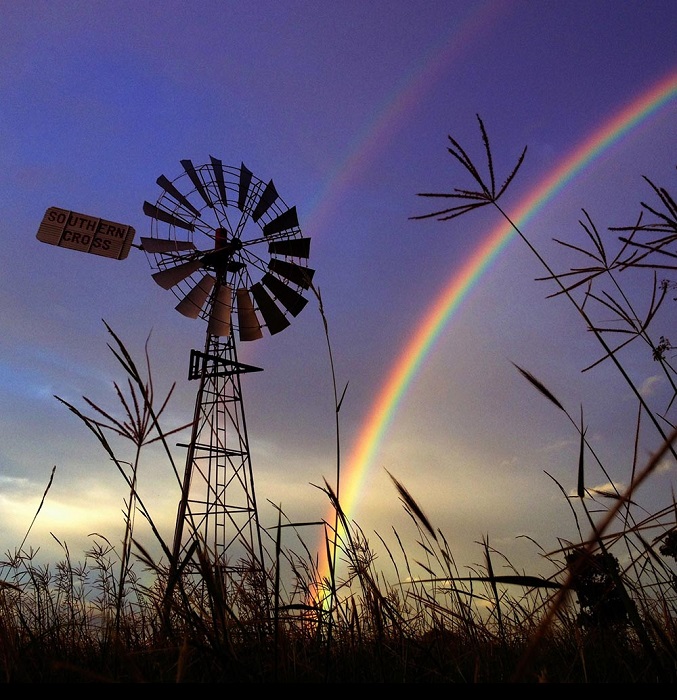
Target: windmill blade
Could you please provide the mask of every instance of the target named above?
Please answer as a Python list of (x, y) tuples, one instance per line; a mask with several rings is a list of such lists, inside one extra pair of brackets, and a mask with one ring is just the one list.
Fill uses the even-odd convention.
[(217, 336), (221, 337), (230, 335), (231, 329), (232, 287), (222, 283), (218, 288), (214, 299), (208, 324), (208, 333), (213, 336)]
[(145, 201), (143, 207), (143, 212), (148, 216), (183, 229), (190, 231), (194, 231), (194, 225), (185, 221), (179, 217), (168, 212)]
[(185, 159), (180, 161), (182, 166), (188, 175), (201, 197), (210, 208), (213, 208), (213, 204), (209, 195), (199, 175), (195, 169), (190, 159)]
[(262, 315), (269, 332), (273, 335), (285, 329), (290, 324), (282, 311), (277, 307), (275, 303), (261, 283), (256, 283), (251, 287), (251, 291)]
[(223, 165), (221, 160), (210, 155), (210, 159), (212, 164), (212, 168), (216, 181), (221, 203), (224, 207), (228, 207), (227, 195), (224, 177)]
[(179, 303), (175, 308), (182, 314), (187, 317), (195, 319), (199, 316), (206, 301), (215, 283), (215, 278), (207, 273), (198, 283)]
[(142, 250), (152, 254), (161, 253), (177, 253), (182, 251), (195, 250), (195, 245), (189, 241), (180, 241), (167, 239), (140, 237)]
[(299, 224), (296, 207), (294, 206), (281, 214), (271, 221), (264, 225), (263, 230), (264, 235), (268, 236), (285, 231), (298, 228)]
[(202, 267), (201, 261), (197, 260), (192, 260), (166, 269), (155, 273), (152, 276), (159, 286), (165, 289), (169, 289), (191, 275)]
[(263, 336), (260, 324), (256, 315), (249, 292), (246, 288), (239, 288), (236, 293), (238, 318), (239, 336), (241, 341), (250, 341), (258, 339)]
[(199, 217), (200, 213), (174, 185), (171, 181), (162, 174), (155, 182), (161, 187), (182, 206), (193, 214), (194, 216)]
[(250, 186), (253, 173), (247, 169), (243, 162), (241, 163), (238, 198), (238, 208), (242, 211), (244, 211), (247, 201)]
[(253, 221), (258, 221), (261, 217), (272, 205), (278, 197), (278, 195), (272, 179), (266, 186), (258, 201), (256, 206), (252, 214)]
[(306, 238), (288, 239), (269, 242), (269, 253), (299, 258), (309, 258), (310, 246), (310, 238)]
[(265, 273), (261, 281), (274, 295), (278, 300), (293, 316), (297, 316), (307, 303), (307, 300), (295, 290), (288, 286), (278, 278), (269, 273)]
[(315, 270), (297, 265), (297, 264), (273, 258), (269, 262), (269, 270), (276, 273), (303, 288), (308, 289), (312, 280)]

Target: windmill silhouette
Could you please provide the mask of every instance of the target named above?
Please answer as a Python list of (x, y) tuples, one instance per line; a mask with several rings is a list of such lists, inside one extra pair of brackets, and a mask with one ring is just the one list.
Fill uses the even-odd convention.
[(278, 194), (272, 180), (263, 182), (244, 166), (228, 167), (212, 156), (207, 164), (196, 166), (189, 160), (181, 160), (183, 172), (172, 181), (162, 175), (156, 180), (162, 191), (155, 205), (144, 201), (143, 211), (151, 220), (150, 237), (141, 237), (141, 246), (155, 271), (152, 276), (162, 288), (173, 291), (179, 301), (175, 308), (185, 316), (207, 321), (204, 350), (191, 350), (189, 379), (198, 381), (192, 432), (187, 454), (173, 544), (174, 561), (178, 561), (198, 544), (220, 571), (231, 575), (252, 563), (263, 566), (264, 558), (241, 385), (241, 375), (261, 369), (238, 361), (237, 342), (250, 342), (283, 331), (308, 302), (302, 293), (310, 288), (314, 271), (307, 266), (311, 239), (302, 236), (295, 207), (288, 207)]

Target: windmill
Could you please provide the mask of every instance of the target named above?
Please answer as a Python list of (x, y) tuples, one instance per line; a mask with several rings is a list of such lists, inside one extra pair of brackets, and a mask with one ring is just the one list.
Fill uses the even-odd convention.
[(308, 302), (302, 293), (310, 288), (314, 271), (307, 266), (311, 239), (302, 236), (295, 207), (287, 207), (271, 181), (263, 182), (244, 166), (224, 166), (220, 159), (211, 157), (208, 163), (195, 167), (190, 160), (181, 160), (182, 171), (173, 181), (162, 175), (156, 181), (162, 191), (155, 204), (144, 202), (143, 211), (151, 220), (150, 237), (141, 237), (141, 246), (150, 262), (155, 282), (178, 297), (177, 311), (187, 317), (207, 321), (204, 350), (191, 350), (189, 379), (199, 381), (191, 437), (188, 448), (173, 545), (175, 562), (197, 540), (220, 571), (234, 573), (245, 559), (263, 565), (263, 553), (241, 386), (241, 375), (261, 369), (239, 362), (236, 344), (280, 333)]

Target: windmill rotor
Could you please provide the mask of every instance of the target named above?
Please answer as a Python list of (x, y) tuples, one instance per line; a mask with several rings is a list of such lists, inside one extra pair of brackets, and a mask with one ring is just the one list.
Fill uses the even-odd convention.
[(141, 237), (141, 246), (155, 271), (152, 276), (158, 285), (173, 292), (179, 301), (175, 308), (186, 317), (207, 320), (207, 334), (220, 337), (236, 334), (242, 342), (262, 338), (264, 330), (273, 335), (285, 329), (308, 301), (303, 294), (311, 287), (314, 270), (308, 267), (310, 240), (301, 233), (295, 207), (288, 207), (279, 195), (272, 180), (265, 182), (257, 178), (243, 163), (238, 167), (224, 166), (219, 159), (211, 157), (208, 163), (196, 167), (190, 160), (181, 160), (183, 172), (172, 181), (162, 174), (156, 181), (162, 191), (156, 203), (144, 202), (143, 212), (152, 219), (150, 237)]

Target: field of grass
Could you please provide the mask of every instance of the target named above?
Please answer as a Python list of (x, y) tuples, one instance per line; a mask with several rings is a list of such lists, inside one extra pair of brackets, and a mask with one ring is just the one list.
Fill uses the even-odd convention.
[[(334, 522), (324, 522), (330, 573), (321, 576), (316, 555), (300, 541), (299, 552), (280, 547), (283, 512), (278, 530), (266, 543), (264, 562), (246, 557), (227, 573), (214, 568), (209, 552), (198, 546), (176, 559), (156, 528), (136, 489), (136, 477), (118, 462), (107, 438), (107, 430), (129, 439), (140, 450), (151, 441), (165, 440), (151, 385), (114, 333), (111, 347), (124, 368), (132, 398), (122, 402), (126, 415), (119, 421), (89, 402), (88, 413), (66, 404), (97, 437), (107, 457), (117, 464), (129, 490), (123, 543), (117, 547), (99, 535), (82, 563), (73, 561), (65, 547), (63, 560), (52, 566), (39, 565), (23, 544), (0, 560), (0, 679), (7, 683), (51, 682), (510, 683), (670, 683), (677, 680), (677, 502), (652, 513), (637, 505), (635, 494), (666, 459), (675, 462), (676, 429), (665, 410), (650, 405), (616, 351), (631, 342), (643, 343), (677, 396), (670, 341), (651, 325), (663, 303), (673, 303), (674, 282), (656, 277), (674, 272), (677, 206), (667, 190), (647, 180), (648, 194), (636, 223), (610, 231), (618, 249), (614, 256), (589, 216), (582, 219), (585, 244), (562, 243), (588, 263), (558, 275), (517, 227), (515, 231), (543, 265), (544, 277), (555, 282), (601, 345), (604, 362), (613, 363), (637, 399), (638, 421), (650, 426), (663, 444), (644, 464), (634, 458), (629, 488), (599, 493), (585, 487), (589, 461), (606, 474), (578, 419), (569, 415), (551, 391), (525, 368), (517, 368), (540, 396), (566, 414), (581, 441), (576, 495), (561, 493), (570, 505), (579, 536), (577, 542), (562, 541), (560, 550), (540, 553), (550, 572), (532, 576), (515, 568), (485, 540), (483, 566), (462, 574), (446, 538), (401, 483), (392, 480), (418, 536), (406, 543), (395, 530), (393, 543), (376, 535), (390, 560), (377, 566), (371, 543), (357, 525), (346, 517), (333, 487), (326, 482), (323, 490), (335, 513)], [(483, 171), (452, 138), (449, 151), (477, 188), (423, 196), (441, 198), (450, 205), (428, 215), (444, 221), (489, 205), (507, 218), (498, 201), (518, 170), (523, 158), (497, 190), (489, 141), (480, 120), (480, 130), (487, 157)], [(134, 535), (135, 517), (146, 519), (164, 555), (157, 561)], [(622, 284), (625, 270), (647, 273), (646, 299), (633, 300)], [(617, 319), (614, 336), (593, 320), (596, 308)], [(622, 344), (615, 345), (619, 325), (624, 328)], [(337, 418), (342, 398), (335, 389)]]

